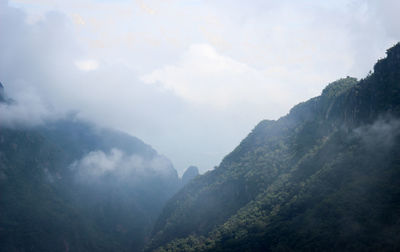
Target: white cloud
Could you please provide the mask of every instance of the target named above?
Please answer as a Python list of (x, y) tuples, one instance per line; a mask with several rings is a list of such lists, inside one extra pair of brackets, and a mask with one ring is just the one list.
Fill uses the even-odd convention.
[(71, 167), (76, 168), (79, 173), (82, 174), (93, 176), (100, 176), (106, 174), (104, 173), (115, 171), (119, 167), (123, 153), (117, 149), (113, 149), (108, 155), (102, 151), (95, 151), (91, 152), (79, 161), (73, 163)]
[(188, 51), (184, 53), (181, 59), (177, 65), (168, 65), (153, 71), (149, 74), (142, 76), (143, 81), (150, 84), (161, 83), (164, 88), (171, 90), (179, 96), (190, 102), (210, 105), (221, 108), (226, 108), (233, 104), (242, 102), (249, 103), (261, 103), (266, 100), (278, 103), (285, 99), (284, 93), (277, 84), (268, 83), (268, 76), (263, 73), (229, 57), (221, 55), (210, 44), (196, 44), (189, 47)]
[[(180, 171), (194, 163), (204, 170), (212, 168), (262, 119), (275, 119), (285, 114), (294, 104), (319, 94), (326, 84), (347, 75), (363, 78), (373, 65), (399, 37), (399, 2), (395, 0), (285, 1), (189, 1), (185, 0), (163, 1), (114, 1), (74, 0), (66, 1), (0, 0), (0, 80), (13, 98), (27, 88), (19, 80), (32, 84), (40, 95), (43, 104), (50, 104), (55, 111), (78, 110), (80, 116), (106, 126), (124, 130), (142, 139), (173, 160)], [(30, 113), (12, 112), (27, 120)]]
[(0, 103), (0, 126), (11, 127), (11, 128), (18, 127), (22, 127), (41, 125), (44, 121), (55, 117), (56, 115), (52, 113), (48, 106), (45, 105), (39, 96), (35, 93), (33, 89), (26, 87), (26, 90), (15, 94), (13, 99), (17, 100), (9, 103)]
[(127, 154), (121, 150), (113, 148), (108, 153), (100, 150), (90, 152), (79, 160), (73, 162), (70, 166), (71, 169), (76, 172), (78, 179), (85, 181), (97, 180), (104, 176), (113, 175), (116, 179), (132, 182), (139, 182), (146, 177), (163, 176), (174, 176), (174, 172), (171, 163), (168, 159), (161, 156), (156, 156), (150, 159), (134, 154), (130, 155)]
[[(302, 74), (303, 69), (299, 70), (294, 68), (290, 65), (270, 65), (263, 69), (257, 69), (235, 59), (231, 57), (220, 54), (214, 47), (208, 44), (195, 44), (190, 46), (180, 59), (177, 64), (167, 65), (155, 70), (148, 74), (142, 76), (141, 80), (149, 84), (160, 84), (165, 89), (173, 91), (175, 94), (189, 102), (226, 109), (242, 104), (252, 104), (255, 106), (273, 106), (280, 109), (281, 113), (290, 106), (293, 101), (304, 99), (311, 96), (311, 87), (318, 85), (325, 76), (322, 74), (319, 76), (311, 72), (307, 75)], [(297, 90), (301, 92), (294, 92)]]
[(96, 70), (98, 68), (99, 64), (96, 60), (92, 60), (88, 59), (90, 60), (81, 60), (75, 61), (75, 64), (77, 68), (83, 71), (89, 71)]
[(391, 146), (392, 147), (400, 133), (400, 120), (394, 117), (390, 115), (384, 116), (379, 118), (371, 124), (362, 126), (354, 130), (355, 136), (361, 138), (368, 149), (376, 150), (378, 149), (381, 151), (389, 150)]

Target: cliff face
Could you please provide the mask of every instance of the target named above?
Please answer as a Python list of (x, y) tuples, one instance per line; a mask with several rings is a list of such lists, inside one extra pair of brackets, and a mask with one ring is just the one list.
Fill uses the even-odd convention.
[(398, 235), (400, 219), (400, 186), (396, 182), (400, 177), (400, 120), (400, 43), (387, 51), (387, 57), (378, 61), (374, 68), (374, 73), (359, 81), (350, 77), (339, 80), (328, 85), (319, 96), (296, 106), (285, 116), (276, 121), (261, 121), (233, 152), (224, 158), (219, 167), (199, 177), (176, 194), (166, 205), (153, 231), (153, 238), (147, 249), (163, 251), (256, 251), (283, 250), (364, 250), (399, 249), (400, 239)]

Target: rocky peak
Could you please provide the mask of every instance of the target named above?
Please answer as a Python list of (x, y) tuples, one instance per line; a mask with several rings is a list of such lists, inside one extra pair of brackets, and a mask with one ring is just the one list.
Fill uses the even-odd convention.
[(189, 182), (197, 176), (199, 175), (199, 172), (198, 167), (194, 166), (189, 166), (184, 173), (182, 177), (182, 181), (183, 185), (187, 184)]

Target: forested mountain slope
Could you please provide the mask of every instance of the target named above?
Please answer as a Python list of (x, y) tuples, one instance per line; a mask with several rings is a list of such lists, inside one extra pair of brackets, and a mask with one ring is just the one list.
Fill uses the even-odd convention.
[(400, 43), (387, 50), (387, 57), (378, 61), (372, 74), (359, 81), (349, 77), (331, 83), (323, 91), (321, 95), (294, 107), (289, 114), (276, 121), (261, 121), (233, 152), (226, 156), (217, 168), (195, 179), (181, 190), (167, 203), (153, 231), (152, 239), (147, 247), (148, 251), (294, 251), (302, 250), (329, 251), (367, 250), (376, 251), (395, 251), (400, 249), (400, 132)]
[[(2, 125), (0, 129), (0, 251), (141, 251), (149, 233), (164, 203), (181, 185), (176, 171), (168, 159), (160, 155), (148, 145), (136, 138), (121, 132), (100, 128), (71, 116), (60, 120), (49, 122), (37, 127), (29, 127), (21, 125), (12, 128)], [(1, 106), (14, 106), (2, 102)]]

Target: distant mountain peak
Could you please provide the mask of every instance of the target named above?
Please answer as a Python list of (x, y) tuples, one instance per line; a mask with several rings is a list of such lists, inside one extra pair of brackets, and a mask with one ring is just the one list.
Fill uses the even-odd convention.
[(182, 177), (182, 181), (183, 185), (187, 184), (189, 182), (197, 176), (199, 175), (199, 172), (198, 167), (194, 166), (189, 166), (184, 173)]
[(0, 81), (0, 102), (4, 102), (5, 101), (4, 92), (4, 87)]

